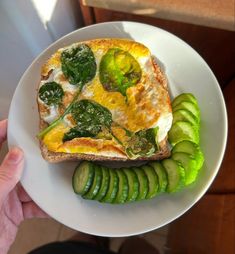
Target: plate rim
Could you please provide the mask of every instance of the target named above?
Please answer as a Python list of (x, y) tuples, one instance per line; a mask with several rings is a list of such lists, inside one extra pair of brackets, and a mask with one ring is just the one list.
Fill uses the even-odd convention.
[[(109, 22), (104, 22), (91, 25), (80, 28), (69, 33), (60, 38), (51, 44), (38, 55), (32, 62), (25, 71), (18, 83), (11, 101), (8, 116), (8, 125), (9, 127), (7, 131), (8, 137), (10, 137), (10, 130), (11, 120), (12, 114), (13, 102), (17, 93), (20, 88), (21, 84), (27, 75), (32, 66), (52, 47), (61, 41), (75, 33), (79, 31), (88, 29), (91, 27), (116, 24), (123, 24), (128, 23), (128, 24), (149, 26), (153, 29), (157, 29), (164, 33), (166, 33), (173, 37), (182, 43), (186, 46), (193, 50), (204, 64), (214, 81), (216, 85), (217, 91), (221, 100), (222, 111), (224, 115), (224, 120), (223, 124), (224, 128), (223, 138), (223, 142), (221, 145), (221, 150), (220, 155), (216, 162), (216, 165), (214, 169), (213, 173), (211, 173), (210, 178), (206, 183), (202, 189), (198, 194), (196, 199), (182, 212), (181, 212), (166, 222), (163, 223), (158, 226), (153, 226), (149, 228), (144, 229), (140, 231), (127, 234), (123, 233), (117, 234), (94, 234), (96, 235), (110, 237), (116, 237), (131, 236), (148, 232), (166, 225), (170, 223), (181, 216), (185, 213), (201, 199), (211, 185), (219, 171), (224, 157), (227, 143), (228, 139), (228, 118), (226, 105), (224, 97), (219, 83), (214, 74), (207, 63), (198, 52), (182, 39), (170, 32), (158, 27), (144, 23), (139, 22), (125, 21), (113, 21)], [(76, 230), (78, 230), (76, 227), (69, 226), (60, 220), (58, 220), (47, 212), (52, 218), (65, 225)], [(39, 204), (42, 202), (37, 202), (32, 198), (32, 199), (40, 208), (44, 205)], [(30, 192), (21, 180), (20, 182), (27, 192)], [(8, 138), (8, 146), (9, 150), (12, 146), (10, 140)], [(85, 233), (92, 234), (91, 232), (83, 230), (79, 230), (80, 231)]]

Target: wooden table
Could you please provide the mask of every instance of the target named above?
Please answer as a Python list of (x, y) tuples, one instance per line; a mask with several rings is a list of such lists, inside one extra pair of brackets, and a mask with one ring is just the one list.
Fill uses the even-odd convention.
[(141, 15), (158, 18), (183, 22), (187, 23), (223, 29), (228, 30), (235, 31), (235, 0), (196, 0), (192, 1), (186, 0), (82, 0), (83, 5), (92, 7), (101, 8), (113, 11), (118, 11), (125, 12), (130, 14), (134, 14)]

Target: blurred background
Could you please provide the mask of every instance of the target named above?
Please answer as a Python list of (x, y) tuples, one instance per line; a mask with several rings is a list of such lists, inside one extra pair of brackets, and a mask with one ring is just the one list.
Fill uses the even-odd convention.
[[(101, 22), (123, 20), (136, 21), (150, 24), (164, 29), (178, 36), (194, 48), (204, 58), (215, 74), (219, 82), (225, 98), (228, 112), (229, 126), (228, 144), (224, 160), (216, 179), (204, 197), (182, 217), (165, 227), (140, 236), (145, 239), (154, 246), (158, 246), (160, 253), (235, 253), (235, 126), (235, 21), (235, 0), (197, 0), (193, 1), (177, 0), (173, 1), (167, 0), (86, 0), (82, 1), (76, 0), (0, 0), (0, 120), (7, 117), (11, 99), (18, 83), (25, 70), (38, 55), (53, 42), (64, 35), (81, 27)], [(9, 253), (14, 254), (23, 254), (32, 249), (45, 243), (57, 240), (63, 240), (72, 236), (76, 233), (52, 219), (34, 219), (24, 222), (21, 226), (16, 240)], [(111, 239), (111, 248), (117, 251), (124, 238)], [(6, 152), (6, 145), (0, 157)]]
[(64, 0), (60, 1), (54, 0), (0, 0), (0, 75), (1, 79), (0, 83), (1, 89), (0, 114), (0, 118), (6, 117), (8, 110), (10, 101), (16, 86), (20, 78), (26, 69), (39, 54), (53, 42), (68, 33), (84, 25), (78, 2), (77, 0)]

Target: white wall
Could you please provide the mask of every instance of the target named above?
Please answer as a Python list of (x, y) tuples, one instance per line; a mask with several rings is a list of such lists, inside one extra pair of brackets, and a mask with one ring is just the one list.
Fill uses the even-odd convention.
[[(0, 119), (3, 119), (7, 117), (10, 104), (14, 91), (21, 77), (34, 58), (43, 50), (55, 40), (68, 33), (82, 26), (81, 17), (77, 0), (0, 0)], [(49, 16), (43, 15), (45, 10), (48, 15), (48, 9), (46, 9), (50, 1), (55, 2), (52, 11)], [(6, 145), (0, 153), (0, 160), (6, 152)], [(40, 1), (41, 7), (35, 6), (35, 1)]]
[[(0, 3), (0, 119), (7, 117), (10, 101), (13, 95), (15, 89), (20, 78), (33, 59), (43, 50), (55, 40), (68, 33), (82, 26), (80, 15), (79, 17), (79, 7), (76, 0), (53, 0), (55, 4), (51, 10), (51, 15), (48, 16), (47, 3), (52, 0), (1, 0)], [(41, 6), (35, 6), (35, 1), (40, 1)], [(47, 14), (46, 20), (43, 14), (45, 11)]]

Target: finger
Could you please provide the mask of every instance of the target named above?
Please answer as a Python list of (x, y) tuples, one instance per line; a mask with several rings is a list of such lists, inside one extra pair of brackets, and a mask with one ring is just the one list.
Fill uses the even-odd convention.
[(33, 200), (31, 198), (22, 186), (21, 184), (18, 184), (17, 190), (18, 196), (21, 202), (29, 202)]
[(0, 148), (2, 144), (6, 139), (7, 135), (7, 119), (0, 121)]
[(43, 211), (32, 201), (30, 202), (24, 203), (22, 204), (24, 217), (26, 219), (35, 218), (33, 217), (42, 218), (49, 218), (49, 216)]
[(24, 162), (24, 158), (23, 151), (18, 148), (14, 148), (9, 151), (0, 167), (0, 202), (4, 200), (5, 198), (16, 185), (18, 182), (21, 176), (23, 169)]

